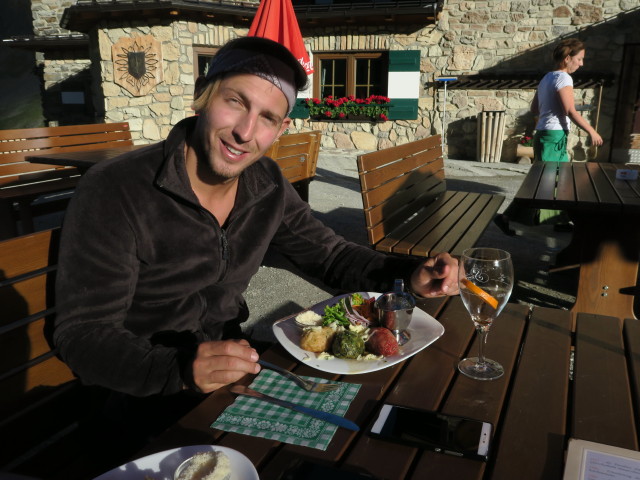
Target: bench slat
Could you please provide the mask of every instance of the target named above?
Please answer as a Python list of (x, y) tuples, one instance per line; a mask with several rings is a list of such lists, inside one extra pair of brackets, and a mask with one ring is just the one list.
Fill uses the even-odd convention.
[(433, 148), (432, 150), (420, 152), (415, 155), (402, 158), (398, 161), (394, 161), (374, 170), (363, 171), (360, 178), (361, 186), (364, 191), (368, 191), (373, 190), (392, 179), (399, 176), (404, 175), (425, 165), (429, 165), (429, 171), (435, 173), (441, 170), (444, 172), (444, 163), (441, 154)]
[[(444, 171), (439, 169), (434, 172), (429, 164), (423, 166), (400, 177), (396, 176), (374, 190), (365, 191), (362, 195), (363, 199), (363, 208), (368, 209), (381, 204), (391, 198), (399, 192), (408, 191), (415, 185), (425, 181), (425, 178), (434, 177), (432, 191), (439, 193), (444, 190)], [(412, 192), (414, 197), (416, 192)]]
[[(490, 195), (474, 193), (468, 193), (460, 204), (449, 214), (447, 218), (440, 223), (434, 233), (434, 238), (430, 241), (426, 238), (416, 243), (416, 245), (412, 250), (412, 254), (426, 256), (424, 247), (431, 245), (431, 252), (437, 253), (441, 251), (461, 253), (456, 247), (462, 238), (474, 236), (471, 229), (480, 227), (478, 220), (481, 214), (486, 211), (488, 205), (492, 198)], [(485, 223), (480, 230), (479, 237), (486, 227)], [(440, 234), (440, 239), (436, 241), (435, 235)]]
[(408, 143), (373, 152), (358, 157), (358, 169), (364, 172), (376, 169), (394, 159), (405, 158), (425, 150), (435, 149), (439, 149), (441, 154), (441, 135), (435, 135)]
[(115, 122), (113, 123), (81, 124), (68, 126), (46, 127), (40, 127), (21, 129), (14, 129), (0, 130), (0, 141), (5, 141), (17, 139), (36, 138), (55, 136), (74, 135), (101, 132), (124, 131), (129, 131), (129, 124), (126, 122)]
[(575, 349), (576, 363), (573, 398), (572, 437), (629, 449), (638, 450), (638, 443), (632, 404), (630, 385), (627, 374), (627, 365), (624, 351), (622, 333), (622, 321), (617, 318), (578, 313), (576, 323), (576, 345)]
[(19, 140), (8, 142), (0, 142), (0, 163), (7, 163), (14, 162), (16, 158), (24, 157), (25, 154), (30, 155), (37, 154), (39, 150), (45, 150), (41, 153), (49, 153), (79, 150), (86, 150), (132, 144), (130, 133), (128, 132), (117, 132), (43, 138)]
[[(565, 406), (568, 400), (572, 318), (570, 312), (550, 309), (541, 310), (536, 308), (529, 322), (524, 348), (503, 424), (499, 444), (495, 446), (499, 451), (492, 476), (492, 480), (510, 480), (521, 477), (522, 471), (527, 472), (528, 478), (559, 478), (563, 468), (567, 415)], [(539, 452), (535, 456), (530, 452)]]
[[(636, 319), (624, 319), (624, 341), (626, 345), (627, 357), (630, 373), (632, 396), (635, 402), (640, 401), (640, 322)], [(635, 411), (639, 410), (637, 403), (636, 405)]]
[[(504, 199), (502, 198), (487, 194), (474, 194), (468, 198), (473, 201), (472, 205), (464, 213), (441, 240), (433, 246), (432, 251), (435, 252), (446, 251), (455, 255), (461, 255), (468, 248), (473, 247), (476, 241), (486, 229), (493, 219)], [(413, 255), (418, 254), (414, 248)]]

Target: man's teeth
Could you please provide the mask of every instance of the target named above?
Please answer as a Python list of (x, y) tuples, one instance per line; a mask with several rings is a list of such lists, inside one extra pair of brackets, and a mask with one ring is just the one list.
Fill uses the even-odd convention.
[(229, 146), (227, 146), (227, 149), (232, 153), (236, 155), (239, 155), (243, 153), (242, 151), (238, 150), (235, 149)]

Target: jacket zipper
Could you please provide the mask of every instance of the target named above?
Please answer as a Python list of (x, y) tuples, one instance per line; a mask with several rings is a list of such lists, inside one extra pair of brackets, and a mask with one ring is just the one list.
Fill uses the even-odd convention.
[(220, 244), (222, 252), (222, 259), (224, 263), (223, 274), (226, 273), (228, 262), (230, 257), (229, 252), (229, 246), (226, 231), (223, 227), (220, 230), (221, 233), (220, 238)]

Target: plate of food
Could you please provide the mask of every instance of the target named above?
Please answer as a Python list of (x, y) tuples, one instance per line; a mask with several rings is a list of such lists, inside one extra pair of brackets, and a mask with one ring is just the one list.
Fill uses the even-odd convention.
[[(276, 338), (283, 347), (298, 360), (312, 367), (325, 372), (339, 374), (362, 374), (386, 368), (409, 358), (436, 341), (444, 332), (444, 327), (433, 317), (417, 307), (413, 309), (408, 329), (411, 338), (403, 345), (398, 345), (390, 331), (378, 325), (373, 301), (382, 294), (375, 292), (357, 292), (339, 296), (317, 304), (301, 313), (274, 322), (273, 329)], [(355, 316), (352, 308), (347, 312), (349, 305), (355, 306)]]
[(250, 460), (243, 454), (230, 448), (213, 445), (194, 445), (168, 450), (150, 455), (128, 463), (107, 472), (94, 479), (95, 480), (187, 480), (204, 478), (205, 473), (215, 473), (215, 477), (227, 480), (259, 480), (257, 472)]

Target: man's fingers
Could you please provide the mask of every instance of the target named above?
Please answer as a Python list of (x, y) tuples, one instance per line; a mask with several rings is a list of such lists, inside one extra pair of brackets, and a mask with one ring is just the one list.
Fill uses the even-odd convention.
[(192, 365), (194, 383), (204, 392), (208, 393), (230, 383), (236, 382), (247, 374), (257, 374), (260, 370), (260, 366), (256, 363), (259, 357), (256, 351), (244, 340), (229, 340), (223, 341), (205, 342), (199, 345), (197, 353)]
[(202, 342), (198, 347), (197, 355), (206, 357), (209, 356), (229, 356), (242, 358), (248, 361), (256, 362), (259, 357), (257, 351), (251, 347), (246, 340), (230, 340), (226, 341)]

